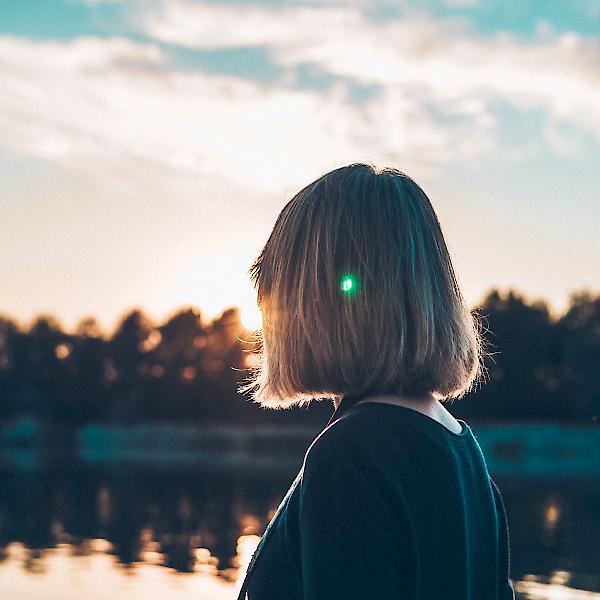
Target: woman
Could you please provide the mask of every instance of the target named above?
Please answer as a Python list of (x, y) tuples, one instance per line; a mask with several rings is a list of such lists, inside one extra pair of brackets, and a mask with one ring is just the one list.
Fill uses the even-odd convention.
[(240, 390), (264, 407), (276, 409), (307, 405), (313, 399), (332, 399), (335, 409), (330, 421), (308, 449), (301, 469), (266, 530), (249, 565), (239, 596), (251, 600), (504, 600), (515, 598), (509, 578), (509, 540), (505, 510), (499, 490), (489, 475), (481, 449), (468, 424), (452, 416), (441, 403), (462, 397), (482, 377), (484, 349), (478, 319), (466, 308), (437, 217), (425, 192), (411, 178), (397, 170), (358, 163), (329, 172), (300, 191), (281, 211), (268, 241), (250, 269), (263, 319), (259, 363)]

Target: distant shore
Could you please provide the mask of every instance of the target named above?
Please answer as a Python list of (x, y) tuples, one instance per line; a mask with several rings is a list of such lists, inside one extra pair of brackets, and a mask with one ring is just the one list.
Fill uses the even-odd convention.
[[(300, 465), (307, 448), (319, 432), (321, 427), (305, 426), (276, 426), (268, 424), (203, 426), (147, 423), (128, 426), (118, 425), (91, 424), (75, 430), (45, 425), (29, 417), (24, 417), (0, 426), (0, 464), (25, 468), (63, 457), (75, 458), (87, 464), (128, 463), (142, 465), (206, 465), (218, 467), (286, 468), (294, 464)], [(559, 477), (589, 477), (600, 480), (600, 426), (556, 423), (486, 423), (469, 420), (471, 428), (484, 453), (489, 471), (497, 475)]]

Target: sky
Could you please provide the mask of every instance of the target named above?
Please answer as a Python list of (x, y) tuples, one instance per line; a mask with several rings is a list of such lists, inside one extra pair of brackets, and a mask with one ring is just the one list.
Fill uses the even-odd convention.
[(409, 0), (192, 2), (187, 0), (4, 0), (0, 4), (0, 288), (0, 312), (28, 325), (37, 314), (53, 314), (69, 329), (90, 314), (108, 331), (126, 311), (138, 306), (158, 322), (182, 306), (197, 306), (208, 321), (233, 304), (241, 307), (244, 324), (258, 328), (259, 317), (247, 269), (264, 244), (281, 209), (297, 191), (329, 170), (358, 161), (399, 168), (423, 186), (439, 216), (465, 299), (474, 307), (492, 287), (519, 291), (529, 300), (545, 300), (556, 316), (566, 309), (572, 291), (600, 288), (600, 0)]

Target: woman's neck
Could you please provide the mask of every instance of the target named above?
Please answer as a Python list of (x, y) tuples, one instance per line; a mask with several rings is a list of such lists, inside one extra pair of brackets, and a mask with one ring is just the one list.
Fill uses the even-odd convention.
[[(367, 402), (380, 402), (396, 404), (416, 409), (421, 411), (436, 408), (439, 403), (432, 394), (415, 395), (401, 394), (373, 394), (365, 397), (360, 400), (356, 404)], [(341, 401), (342, 400), (334, 400), (334, 408), (337, 409)]]
[[(410, 408), (427, 416), (439, 422), (452, 432), (457, 433), (462, 433), (462, 426), (448, 410), (436, 399), (430, 394), (419, 396), (398, 395), (384, 394), (374, 394), (361, 399), (356, 405), (363, 403), (385, 403), (394, 404)], [(339, 406), (339, 402), (335, 407)]]

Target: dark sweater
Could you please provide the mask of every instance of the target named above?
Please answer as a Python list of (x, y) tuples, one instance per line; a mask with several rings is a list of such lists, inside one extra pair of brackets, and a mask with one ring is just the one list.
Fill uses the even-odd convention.
[(327, 425), (307, 450), (303, 466), (264, 533), (246, 575), (248, 600), (514, 600), (514, 594), (509, 578), (509, 536), (504, 505), (499, 490), (489, 476), (483, 453), (469, 425), (460, 419), (463, 432), (456, 435), (436, 420), (407, 407), (380, 403), (367, 403), (355, 406), (343, 415), (345, 397)]

